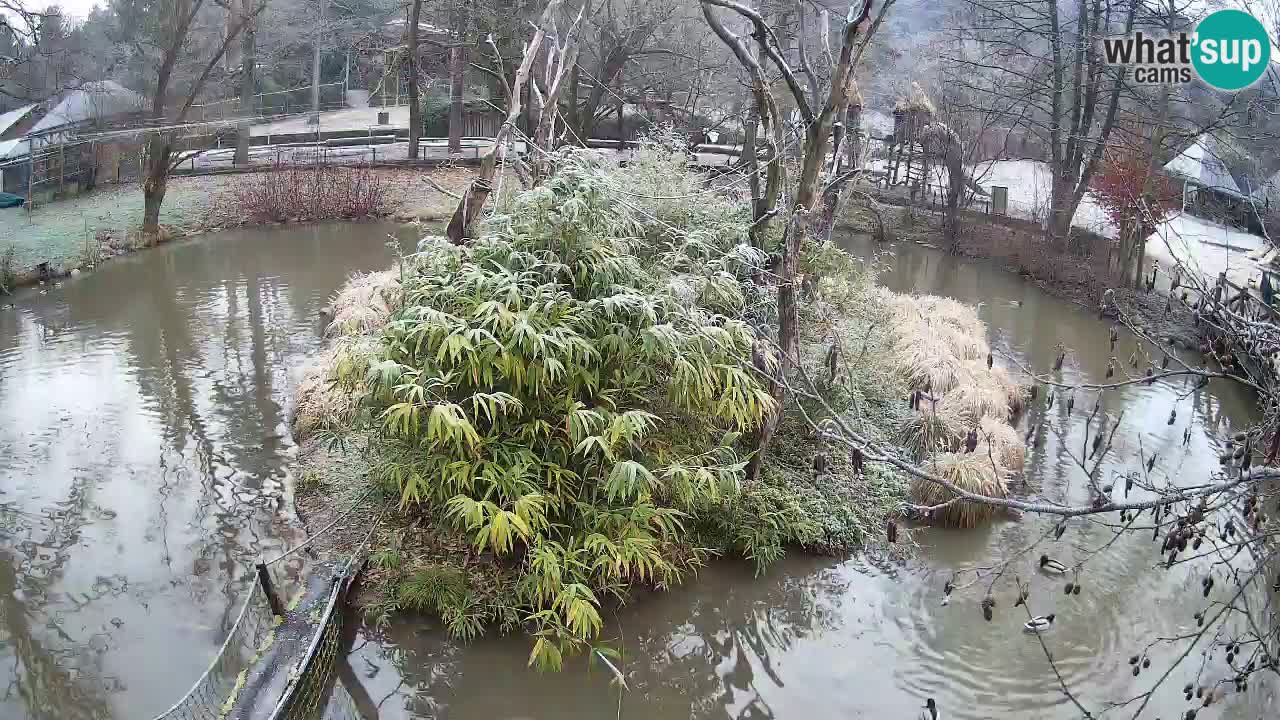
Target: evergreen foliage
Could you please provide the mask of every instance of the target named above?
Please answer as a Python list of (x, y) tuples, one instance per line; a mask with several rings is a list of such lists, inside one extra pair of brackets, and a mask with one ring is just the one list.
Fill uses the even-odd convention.
[[(604, 604), (624, 601), (635, 587), (669, 588), (714, 553), (737, 554), (763, 570), (792, 547), (841, 552), (871, 537), (903, 498), (904, 482), (881, 469), (851, 470), (848, 458), (835, 458), (829, 473), (814, 474), (812, 457), (826, 445), (790, 407), (760, 479), (744, 487), (749, 434), (774, 404), (750, 364), (775, 312), (767, 289), (758, 285), (767, 257), (747, 244), (750, 214), (686, 170), (680, 141), (656, 137), (624, 171), (604, 164), (591, 152), (561, 152), (556, 175), (537, 188), (510, 196), (482, 226), (481, 237), (465, 248), (428, 238), (405, 260), (395, 307), (373, 352), (340, 352), (332, 374), (354, 397), (372, 442), (373, 477), (399, 498), (402, 511), (440, 536), (428, 553), (400, 544), (376, 557), (389, 586), (374, 616), (405, 608), (437, 614), (456, 637), (471, 638), (488, 626), (522, 627), (534, 637), (530, 665), (557, 669), (567, 655), (598, 645)], [(828, 246), (810, 252), (811, 268), (840, 275), (821, 283), (807, 327), (805, 364), (818, 372), (823, 339), (834, 332), (860, 360), (828, 388), (829, 401), (865, 431), (882, 437), (906, 411), (904, 386), (875, 351), (881, 340), (851, 330), (884, 322), (871, 309), (871, 275), (844, 253)], [(826, 316), (840, 315), (840, 335)]]
[[(473, 552), (519, 568), (507, 602), (526, 610), (525, 620), (537, 638), (532, 663), (555, 668), (564, 654), (595, 638), (601, 630), (600, 605), (605, 596), (623, 597), (632, 584), (667, 587), (705, 555), (687, 541), (686, 522), (737, 497), (745, 464), (735, 439), (758, 424), (773, 402), (747, 369), (755, 333), (746, 323), (722, 312), (742, 310), (740, 283), (755, 257), (728, 246), (733, 233), (690, 239), (657, 253), (670, 269), (701, 268), (697, 277), (655, 272), (632, 248), (663, 233), (614, 199), (590, 155), (579, 154), (545, 185), (516, 197), (507, 212), (487, 221), (482, 238), (466, 249), (427, 244), (404, 280), (402, 305), (384, 330), (382, 348), (355, 379), (370, 411), (380, 443), (375, 476), (397, 488), (404, 508), (431, 514), (468, 538)], [(436, 610), (464, 637), (474, 635), (470, 597), (419, 573), (400, 584), (401, 605)], [(694, 304), (681, 295), (692, 287)]]

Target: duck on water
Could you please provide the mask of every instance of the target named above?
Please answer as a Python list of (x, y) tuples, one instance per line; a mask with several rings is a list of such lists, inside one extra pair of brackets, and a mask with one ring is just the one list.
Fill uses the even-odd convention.
[(1047, 574), (1058, 575), (1064, 574), (1068, 568), (1061, 562), (1051, 558), (1046, 555), (1042, 555), (1040, 559), (1040, 567), (1041, 571)]

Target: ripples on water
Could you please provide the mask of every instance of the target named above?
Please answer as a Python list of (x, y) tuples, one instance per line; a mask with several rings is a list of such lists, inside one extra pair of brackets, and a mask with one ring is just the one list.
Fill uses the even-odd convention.
[[(918, 551), (912, 560), (789, 558), (760, 579), (736, 562), (712, 565), (684, 587), (643, 598), (606, 621), (606, 632), (623, 651), (629, 692), (620, 695), (603, 669), (580, 661), (557, 675), (539, 675), (525, 669), (529, 643), (522, 638), (485, 638), (463, 649), (451, 644), (429, 620), (406, 620), (380, 631), (365, 628), (350, 662), (354, 677), (384, 718), (437, 717), (475, 719), (640, 717), (651, 718), (916, 718), (925, 697), (936, 697), (946, 718), (1077, 718), (1079, 713), (1058, 690), (1038, 639), (1020, 631), (1025, 617), (1010, 583), (998, 586), (995, 621), (986, 623), (979, 610), (982, 588), (960, 589), (945, 607), (941, 588), (955, 568), (989, 565), (1053, 530), (1052, 520), (1028, 517), (972, 531), (917, 531)], [(1127, 660), (1152, 638), (1188, 631), (1204, 602), (1193, 566), (1164, 570), (1148, 536), (1127, 534), (1105, 553), (1094, 554), (1115, 535), (1102, 525), (1079, 518), (1046, 550), (1070, 566), (1087, 558), (1080, 595), (1063, 595), (1066, 578), (1048, 578), (1035, 570), (1039, 551), (1013, 564), (1008, 573), (1031, 583), (1034, 614), (1056, 613), (1059, 621), (1044, 636), (1066, 681), (1094, 711), (1147, 690), (1173, 659), (1167, 647), (1151, 650), (1152, 667), (1135, 679)], [(1016, 275), (899, 244), (882, 279), (889, 287), (944, 295), (981, 305), (995, 345), (1043, 372), (1050, 369), (1059, 339), (1071, 350), (1064, 381), (1101, 382), (1108, 355), (1108, 327), (1091, 312), (1046, 295)], [(1160, 454), (1154, 477), (1170, 472), (1198, 480), (1216, 469), (1222, 438), (1253, 419), (1252, 399), (1229, 385), (1217, 383), (1178, 402), (1177, 387), (1139, 385), (1108, 393), (1102, 409), (1123, 421), (1103, 470), (1104, 482), (1124, 486), (1112, 474), (1136, 470), (1139, 452)], [(1039, 422), (1038, 448), (1028, 457), (1025, 495), (1055, 502), (1087, 503), (1088, 490), (1066, 451), (1084, 443), (1084, 423), (1097, 394), (1079, 393), (1071, 417), (1060, 397), (1046, 414), (1043, 395), (1019, 427)], [(1273, 691), (1256, 682), (1246, 696), (1233, 695), (1199, 717), (1243, 719), (1276, 716)], [(1198, 653), (1172, 675), (1142, 716), (1175, 718), (1188, 707), (1179, 693), (1201, 665)], [(1205, 679), (1217, 680), (1224, 671), (1220, 650), (1206, 665)], [(1125, 336), (1115, 352), (1124, 360), (1136, 339)], [(1166, 420), (1176, 401), (1179, 420), (1171, 427)], [(1184, 448), (1181, 435), (1190, 423), (1193, 440)], [(1130, 718), (1135, 706), (1105, 715)]]
[[(387, 265), (384, 228), (357, 226), (236, 233), (141, 254), (42, 294), (23, 294), (17, 310), (0, 312), (0, 667), (13, 668), (13, 689), (0, 699), (0, 718), (147, 718), (183, 693), (217, 648), (244, 581), (246, 562), (285, 543), (269, 501), (286, 481), (292, 452), (284, 407), (304, 357), (318, 345), (318, 310), (350, 271)], [(628, 692), (620, 695), (601, 666), (574, 662), (561, 674), (528, 672), (526, 639), (489, 637), (459, 648), (424, 618), (363, 632), (338, 670), (343, 686), (369, 717), (527, 718), (915, 718), (925, 696), (937, 697), (946, 718), (1071, 718), (1077, 715), (1058, 692), (1036, 638), (1022, 634), (1011, 590), (998, 589), (996, 621), (982, 621), (978, 589), (963, 590), (944, 608), (941, 587), (956, 567), (987, 564), (1043, 535), (1052, 525), (1033, 517), (970, 532), (919, 531), (919, 552), (910, 561), (793, 557), (757, 579), (740, 563), (717, 563), (680, 589), (646, 597), (606, 618), (607, 634), (623, 652)], [(1128, 537), (1087, 564), (1081, 596), (1062, 596), (1062, 580), (1040, 576), (1029, 557), (1009, 570), (1032, 583), (1032, 610), (1060, 615), (1047, 640), (1066, 679), (1092, 707), (1142, 691), (1170, 661), (1166, 651), (1152, 652), (1152, 670), (1134, 679), (1126, 660), (1148, 638), (1189, 628), (1202, 602), (1192, 569), (1154, 570), (1155, 550), (1142, 538)], [(1067, 378), (1102, 379), (1108, 328), (1088, 312), (1044, 295), (1012, 275), (899, 245), (884, 282), (980, 303), (996, 344), (1043, 371), (1059, 339), (1072, 349)], [(1165, 424), (1175, 396), (1170, 386), (1137, 386), (1107, 395), (1106, 411), (1126, 413), (1118, 447), (1105, 472), (1135, 470), (1138, 450), (1160, 452), (1157, 475), (1171, 469), (1202, 478), (1215, 468), (1221, 438), (1253, 417), (1249, 399), (1218, 384), (1179, 403), (1178, 424)], [(1038, 409), (1026, 422), (1042, 422), (1038, 449), (1029, 457), (1026, 493), (1060, 503), (1088, 498), (1064, 451), (1083, 442), (1083, 419), (1095, 398), (1081, 393), (1069, 419), (1060, 398), (1046, 419)], [(1113, 537), (1107, 528), (1078, 519), (1050, 552), (1071, 565)], [(1208, 717), (1243, 718), (1275, 715), (1267, 689), (1255, 685), (1247, 698), (1233, 696)], [(1143, 716), (1173, 718), (1185, 707), (1177, 691), (1199, 662), (1179, 670)], [(1221, 676), (1220, 655), (1209, 661), (1207, 678)], [(1188, 449), (1180, 441), (1189, 421), (1194, 435)], [(1133, 339), (1124, 338), (1118, 355), (1126, 358)]]
[(10, 670), (12, 683), (0, 699), (0, 718), (149, 718), (182, 695), (215, 653), (245, 582), (248, 561), (287, 542), (272, 508), (287, 478), (292, 451), (285, 408), (296, 373), (319, 341), (319, 310), (349, 272), (387, 266), (386, 226), (366, 225), (226, 233), (125, 258), (43, 293), (19, 292), (14, 310), (0, 310), (0, 666)]

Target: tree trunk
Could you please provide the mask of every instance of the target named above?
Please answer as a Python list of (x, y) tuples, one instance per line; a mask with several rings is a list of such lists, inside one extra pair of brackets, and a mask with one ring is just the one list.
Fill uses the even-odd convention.
[(465, 59), (465, 48), (463, 44), (466, 36), (466, 19), (461, 0), (459, 0), (455, 8), (454, 23), (455, 31), (449, 55), (450, 97), (448, 151), (451, 156), (461, 154), (461, 143), (463, 127), (463, 106)]
[[(241, 44), (240, 113), (244, 119), (238, 127), (236, 148), (233, 161), (235, 165), (247, 165), (249, 161), (249, 150), (251, 142), (251, 124), (248, 119), (256, 115), (256, 110), (254, 101), (256, 86), (256, 20), (249, 20), (242, 29)], [(253, 0), (241, 0), (241, 17), (248, 18), (254, 13)]]
[(576, 109), (579, 121), (575, 130), (584, 142), (593, 135), (597, 113), (608, 89), (618, 78), (629, 56), (629, 51), (626, 47), (614, 46), (607, 55), (595, 77), (592, 88), (582, 107)]
[(1135, 287), (1140, 287), (1143, 279), (1145, 254), (1145, 247), (1146, 239), (1149, 234), (1149, 226), (1139, 223), (1133, 240), (1134, 264), (1136, 268), (1133, 281)]
[(1118, 276), (1124, 286), (1136, 286), (1136, 277), (1133, 270), (1134, 266), (1133, 259), (1133, 243), (1137, 232), (1133, 221), (1128, 219), (1122, 221), (1118, 230), (1118, 266), (1116, 270)]
[(320, 0), (315, 37), (313, 43), (311, 109), (318, 136), (319, 132), (319, 119), (321, 95), (320, 89), (321, 79), (321, 45), (325, 41), (324, 32), (324, 24), (327, 0)]
[[(422, 0), (412, 0), (407, 31), (408, 35), (408, 60), (409, 88), (408, 93), (409, 111), (408, 158), (415, 161), (419, 156), (419, 143), (422, 127), (421, 108), (418, 85), (418, 65), (419, 25), (421, 13)], [(450, 140), (452, 144), (452, 114)]]
[[(483, 159), (479, 173), (460, 200), (446, 229), (446, 235), (454, 244), (463, 244), (471, 235), (471, 228), (483, 207), (492, 188), (492, 182), (498, 163), (504, 155), (508, 138), (522, 113), (521, 102), (526, 83), (530, 81), (530, 72), (546, 35), (546, 29), (551, 23), (558, 0), (551, 0), (545, 8), (537, 29), (526, 47), (524, 57), (516, 72), (514, 82), (506, 94), (510, 101), (505, 119), (495, 135), (492, 146)], [(566, 54), (560, 70), (572, 65), (575, 57), (570, 48), (576, 42), (576, 22), (566, 39)], [(555, 97), (553, 93), (551, 105), (554, 109)]]
[(858, 168), (861, 161), (863, 135), (862, 130), (862, 114), (863, 108), (861, 103), (855, 101), (850, 104), (845, 116), (846, 134), (845, 144), (847, 160), (849, 168)]
[[(569, 78), (568, 95), (564, 113), (565, 122), (577, 132), (580, 128), (581, 119), (579, 112), (578, 101), (580, 86), (580, 76), (581, 72), (579, 66), (575, 65), (570, 70)], [(579, 133), (584, 143), (587, 138)]]
[(1058, 166), (1054, 166), (1048, 210), (1046, 221), (1046, 229), (1050, 242), (1061, 249), (1067, 249), (1067, 245), (1070, 235), (1070, 228), (1075, 209), (1072, 202), (1072, 185), (1067, 176), (1067, 171)]
[[(743, 171), (748, 173), (748, 184), (754, 209), (757, 199), (761, 197), (756, 146), (760, 114), (758, 102), (752, 101), (743, 124), (743, 134), (742, 149), (739, 160), (743, 167)], [(759, 219), (757, 214), (753, 219)]]
[(144, 200), (144, 213), (141, 231), (144, 239), (152, 247), (158, 244), (160, 236), (159, 217), (167, 186), (171, 148), (168, 138), (161, 134), (156, 134), (149, 139), (147, 145), (147, 173), (143, 184)]
[[(798, 346), (799, 323), (798, 294), (800, 252), (811, 231), (816, 203), (820, 200), (819, 175), (825, 164), (835, 118), (845, 116), (851, 100), (849, 80), (853, 65), (853, 44), (859, 28), (867, 20), (871, 3), (864, 4), (861, 18), (850, 17), (846, 24), (839, 60), (832, 69), (828, 96), (820, 111), (807, 123), (800, 172), (788, 225), (784, 233), (777, 283), (779, 373), (785, 373), (788, 363), (799, 363)], [(781, 418), (788, 392), (785, 382), (772, 381), (769, 390), (777, 405), (753, 438), (755, 451), (746, 469), (749, 482), (758, 479), (764, 458)], [(757, 90), (757, 97), (768, 96), (767, 86)], [(725, 40), (724, 32), (713, 25), (713, 30)], [(738, 48), (734, 51), (742, 61), (743, 52)], [(779, 148), (775, 147), (771, 159), (775, 159)], [(704, 15), (711, 19), (704, 3)]]
[(622, 71), (619, 71), (617, 78), (617, 124), (618, 146), (620, 151), (624, 149), (626, 140), (625, 133), (625, 104), (623, 98), (624, 83)]

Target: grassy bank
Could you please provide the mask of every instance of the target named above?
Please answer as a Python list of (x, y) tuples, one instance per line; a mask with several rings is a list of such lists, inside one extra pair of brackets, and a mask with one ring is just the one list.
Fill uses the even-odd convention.
[[(455, 201), (444, 192), (460, 192), (472, 176), (469, 169), (430, 170), (377, 168), (365, 171), (364, 191), (342, 187), (342, 183), (306, 183), (306, 173), (288, 170), (173, 178), (169, 184), (160, 219), (167, 240), (233, 227), (289, 222), (297, 223), (350, 218), (391, 217), (403, 222), (435, 222), (447, 217)], [(116, 256), (146, 248), (136, 231), (142, 216), (143, 196), (139, 185), (107, 186), (84, 194), (38, 206), (30, 213), (24, 207), (0, 211), (0, 287), (12, 288), (36, 282), (39, 278), (35, 270), (40, 263), (48, 263), (51, 273), (58, 277), (74, 269), (90, 269)], [(294, 199), (314, 197), (315, 202), (281, 202), (282, 198)], [(371, 181), (378, 188), (376, 199), (368, 190)], [(351, 173), (354, 168), (337, 168), (336, 172)], [(266, 190), (281, 191), (274, 196)], [(293, 183), (284, 180), (295, 175)]]
[(766, 274), (767, 254), (748, 245), (749, 210), (706, 191), (677, 149), (654, 143), (622, 171), (583, 151), (566, 155), (556, 176), (535, 190), (505, 196), (473, 244), (460, 248), (430, 237), (391, 271), (354, 278), (335, 299), (330, 343), (299, 387), (293, 430), (305, 449), (298, 498), (304, 514), (323, 515), (358, 497), (382, 518), (366, 606), (375, 618), (413, 610), (438, 616), (456, 637), (471, 638), (489, 628), (525, 630), (533, 637), (532, 665), (557, 668), (567, 654), (597, 647), (603, 606), (684, 581), (712, 556), (741, 557), (763, 571), (790, 549), (836, 554), (879, 540), (909, 494), (905, 477), (828, 444), (811, 422), (828, 405), (859, 432), (937, 468), (965, 485), (999, 494), (1022, 461), (1006, 420), (1023, 392), (986, 359), (985, 329), (970, 308), (942, 299), (895, 295), (877, 287), (866, 265), (830, 245), (806, 248), (800, 377), (812, 378), (822, 401), (802, 396), (788, 404), (758, 477), (746, 477), (752, 434), (774, 405), (755, 368), (771, 372), (766, 342), (776, 314)]

